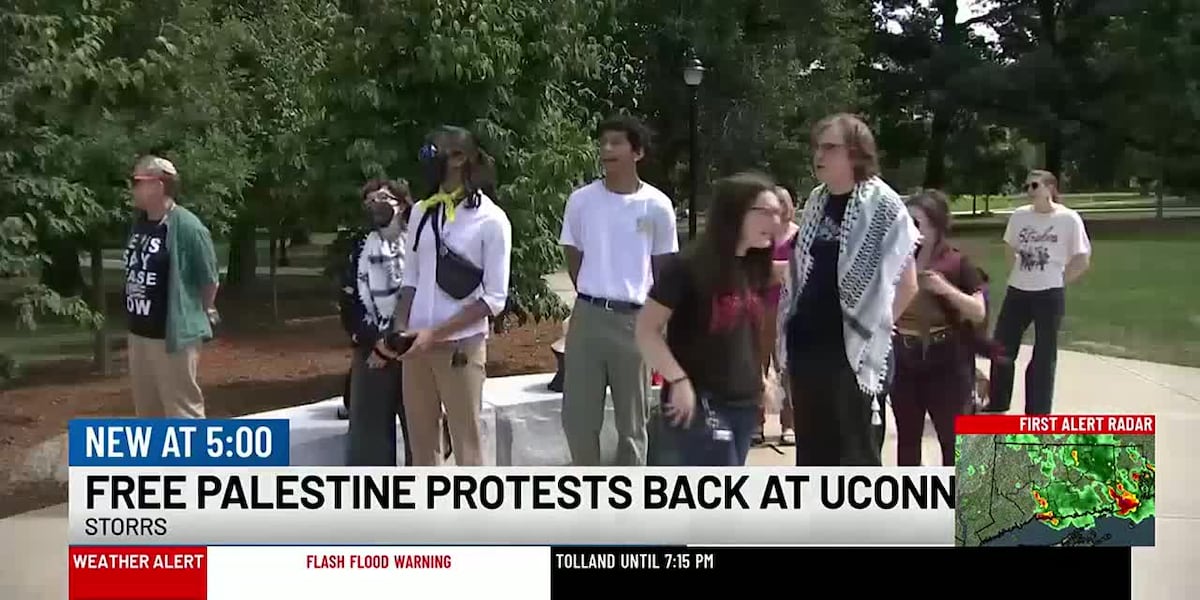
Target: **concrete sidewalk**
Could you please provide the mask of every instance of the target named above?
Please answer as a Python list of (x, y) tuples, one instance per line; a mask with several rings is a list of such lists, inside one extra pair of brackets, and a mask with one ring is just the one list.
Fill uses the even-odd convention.
[[(1193, 460), (1200, 455), (1200, 369), (1171, 366), (1062, 351), (1059, 356), (1055, 412), (1069, 414), (1157, 414), (1156, 454), (1158, 474), (1156, 548), (1134, 549), (1134, 598), (1158, 600), (1200, 598), (1200, 555), (1189, 550), (1200, 538), (1200, 471)], [(61, 505), (0, 520), (0, 598), (7, 600), (57, 600), (67, 596), (66, 506)], [(763, 447), (752, 451), (751, 465), (792, 465), (792, 456), (788, 448)], [(933, 431), (927, 427), (924, 443), (925, 463), (932, 463), (939, 454)], [(895, 464), (894, 423), (889, 423), (889, 436), (885, 446), (884, 464)], [(1023, 397), (1021, 377), (1018, 373), (1016, 399)], [(768, 422), (768, 434), (777, 434), (779, 424)], [(1030, 349), (1023, 349), (1021, 361), (1028, 359)]]

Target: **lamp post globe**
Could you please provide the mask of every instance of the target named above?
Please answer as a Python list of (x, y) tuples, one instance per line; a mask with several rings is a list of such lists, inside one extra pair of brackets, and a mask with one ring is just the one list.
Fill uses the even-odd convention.
[(692, 57), (686, 64), (684, 68), (683, 74), (686, 85), (693, 88), (700, 85), (702, 81), (705, 69), (699, 58)]

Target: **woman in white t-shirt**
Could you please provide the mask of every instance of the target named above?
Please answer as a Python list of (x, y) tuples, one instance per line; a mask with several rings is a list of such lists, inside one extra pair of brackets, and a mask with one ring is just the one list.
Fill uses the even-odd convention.
[(1012, 265), (1006, 294), (996, 323), (994, 336), (1004, 349), (1004, 355), (993, 361), (990, 382), (990, 403), (982, 409), (986, 412), (1006, 412), (1010, 407), (1016, 358), (1023, 335), (1031, 323), (1035, 330), (1033, 355), (1025, 376), (1025, 414), (1050, 414), (1052, 406), (1059, 330), (1065, 307), (1064, 287), (1076, 280), (1089, 268), (1091, 247), (1084, 224), (1078, 213), (1059, 203), (1057, 179), (1051, 172), (1035, 170), (1027, 176), (1025, 189), (1032, 203), (1016, 209), (1009, 219), (1004, 238)]

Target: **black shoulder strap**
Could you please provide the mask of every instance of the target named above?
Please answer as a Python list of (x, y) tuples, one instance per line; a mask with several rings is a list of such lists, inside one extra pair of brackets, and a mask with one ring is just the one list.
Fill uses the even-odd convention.
[[(433, 222), (432, 227), (434, 232), (437, 248), (441, 249), (441, 243), (440, 228), (434, 215), (433, 211), (427, 210), (423, 215), (415, 233), (414, 240), (412, 246), (412, 250), (416, 252), (423, 232), (427, 223)], [(444, 206), (438, 204), (438, 211), (444, 210)]]

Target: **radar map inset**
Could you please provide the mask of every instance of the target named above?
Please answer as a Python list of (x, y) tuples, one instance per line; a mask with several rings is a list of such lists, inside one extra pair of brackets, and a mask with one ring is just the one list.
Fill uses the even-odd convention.
[(1010, 434), (957, 435), (956, 457), (956, 544), (962, 546), (1154, 546), (1155, 494), (1154, 436), (1141, 434)]

